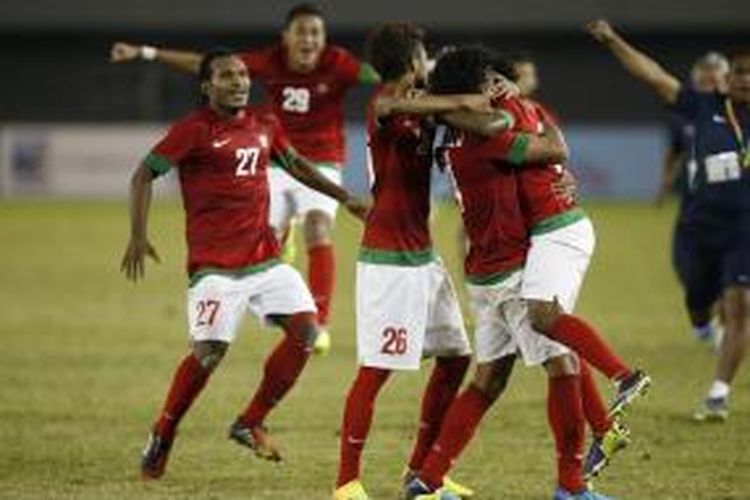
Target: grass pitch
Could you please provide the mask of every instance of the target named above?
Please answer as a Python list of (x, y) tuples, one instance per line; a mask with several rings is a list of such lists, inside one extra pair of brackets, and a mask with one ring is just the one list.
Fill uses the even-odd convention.
[[(334, 350), (327, 358), (314, 358), (299, 385), (268, 422), (285, 450), (287, 460), (282, 466), (259, 461), (226, 439), (226, 428), (248, 400), (259, 379), (263, 359), (278, 336), (249, 319), (235, 345), (182, 426), (167, 473), (161, 482), (145, 484), (138, 479), (138, 458), (152, 420), (163, 398), (176, 364), (186, 350), (184, 253), (182, 212), (177, 202), (156, 202), (150, 235), (165, 262), (147, 269), (147, 281), (134, 287), (117, 272), (128, 229), (124, 203), (4, 201), (0, 204), (0, 253), (4, 267), (0, 283), (0, 497), (16, 499), (58, 498), (93, 499), (180, 498), (329, 499), (337, 465), (337, 430), (345, 394), (355, 369), (353, 319), (354, 257), (359, 236), (359, 225), (342, 213), (336, 234), (338, 282), (333, 325)], [(710, 381), (715, 356), (691, 338), (668, 258), (674, 207), (662, 210), (635, 204), (595, 204), (588, 207), (598, 231), (599, 248), (578, 310), (600, 327), (625, 357), (652, 374), (655, 384), (650, 394), (636, 406), (629, 419), (635, 440), (597, 484), (600, 490), (624, 499), (750, 499), (750, 375), (746, 365), (735, 385), (731, 420), (725, 425), (696, 425), (688, 419)], [(506, 397), (491, 412), (452, 476), (476, 488), (482, 499), (549, 499), (554, 483), (553, 449), (545, 418), (545, 380), (542, 372), (518, 366)], [(403, 466), (409, 455), (426, 370), (420, 374), (404, 374), (390, 381), (378, 404), (374, 428), (365, 455), (365, 482), (373, 498), (395, 498)], [(434, 235), (446, 262), (460, 280), (455, 248), (456, 212), (447, 205), (437, 208)]]

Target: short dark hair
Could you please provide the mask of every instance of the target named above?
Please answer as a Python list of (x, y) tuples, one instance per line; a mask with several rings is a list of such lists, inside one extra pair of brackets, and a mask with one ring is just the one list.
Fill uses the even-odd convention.
[(285, 16), (284, 25), (285, 29), (289, 27), (293, 21), (299, 17), (308, 16), (317, 17), (321, 19), (324, 18), (322, 10), (313, 3), (306, 2), (304, 3), (297, 4), (290, 9)]
[[(197, 77), (199, 85), (211, 80), (213, 72), (212, 65), (215, 60), (223, 58), (236, 56), (236, 52), (234, 50), (224, 47), (216, 47), (205, 53), (201, 60)], [(207, 104), (208, 98), (200, 87), (198, 100), (203, 105)]]
[(201, 60), (198, 73), (198, 80), (201, 84), (206, 81), (210, 80), (212, 76), (212, 64), (215, 60), (227, 57), (232, 57), (236, 56), (236, 52), (230, 48), (224, 47), (216, 47), (205, 53)]
[(413, 58), (417, 48), (424, 45), (424, 31), (415, 24), (403, 22), (383, 24), (368, 35), (366, 50), (367, 58), (384, 81), (393, 81), (405, 75), (411, 68)]
[(449, 94), (472, 93), (478, 92), (486, 79), (488, 71), (494, 70), (509, 79), (513, 78), (511, 65), (503, 58), (492, 50), (480, 45), (470, 45), (456, 48), (445, 52), (438, 60), (430, 78), (431, 91), (437, 94)]

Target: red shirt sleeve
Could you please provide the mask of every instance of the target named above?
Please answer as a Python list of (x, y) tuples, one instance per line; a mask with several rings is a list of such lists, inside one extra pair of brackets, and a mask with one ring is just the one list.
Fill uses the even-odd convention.
[(270, 71), (271, 61), (271, 49), (262, 49), (260, 50), (247, 51), (238, 54), (240, 58), (244, 62), (251, 77), (267, 75)]
[(339, 47), (333, 48), (333, 67), (338, 79), (346, 86), (353, 86), (359, 84), (362, 64), (357, 58), (348, 51)]
[(177, 168), (185, 160), (192, 150), (195, 143), (196, 129), (194, 125), (184, 122), (178, 122), (172, 126), (164, 137), (154, 146), (149, 154), (143, 162), (152, 172), (156, 176), (164, 174), (171, 168)]
[(482, 146), (482, 155), (491, 160), (498, 160), (518, 165), (524, 163), (529, 140), (528, 134), (512, 130), (506, 130), (486, 140)]
[[(270, 126), (272, 136), (271, 141), (271, 156), (283, 161), (285, 156), (293, 147), (284, 129), (276, 115), (269, 113), (266, 116)], [(284, 165), (284, 161), (280, 162)]]

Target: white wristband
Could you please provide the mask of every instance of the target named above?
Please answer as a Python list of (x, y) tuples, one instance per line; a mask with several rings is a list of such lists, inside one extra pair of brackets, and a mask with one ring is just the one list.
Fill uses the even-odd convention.
[(144, 60), (148, 61), (152, 61), (156, 59), (158, 51), (156, 47), (146, 45), (142, 45), (140, 49), (140, 57)]

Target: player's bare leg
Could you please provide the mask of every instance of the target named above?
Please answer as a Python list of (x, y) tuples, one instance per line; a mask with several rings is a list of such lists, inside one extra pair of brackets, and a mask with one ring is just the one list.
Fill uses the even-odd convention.
[(715, 379), (704, 403), (704, 407), (695, 416), (700, 420), (724, 421), (728, 416), (728, 401), (731, 385), (741, 364), (750, 341), (750, 290), (740, 287), (731, 287), (724, 292), (722, 304), (725, 315), (725, 334), (719, 350), (719, 357), (715, 375)]
[(330, 348), (330, 336), (327, 328), (335, 282), (335, 255), (331, 237), (334, 221), (327, 213), (319, 210), (311, 210), (305, 214), (304, 223), (304, 234), (308, 255), (308, 285), (315, 301), (318, 312), (318, 320), (321, 330), (315, 345), (315, 353), (320, 354), (326, 354)]
[(293, 315), (275, 316), (270, 318), (284, 330), (284, 337), (266, 360), (263, 377), (257, 390), (251, 401), (244, 411), (230, 427), (229, 438), (251, 449), (257, 457), (273, 461), (280, 461), (282, 457), (279, 449), (269, 436), (264, 424), (267, 416), (288, 393), (294, 385), (307, 362), (318, 331), (314, 313), (298, 313)]
[(191, 351), (182, 361), (175, 374), (162, 410), (154, 426), (143, 454), (141, 465), (141, 471), (143, 479), (157, 479), (162, 476), (165, 470), (171, 448), (179, 423), (205, 385), (210, 375), (223, 358), (229, 345), (225, 342), (215, 341), (201, 341), (193, 343)]
[(650, 377), (639, 370), (631, 369), (612, 349), (593, 327), (577, 316), (565, 313), (557, 301), (527, 300), (530, 323), (535, 330), (567, 346), (617, 385), (617, 394), (610, 408), (610, 415), (616, 416), (622, 413), (633, 401), (647, 390), (651, 382)]

